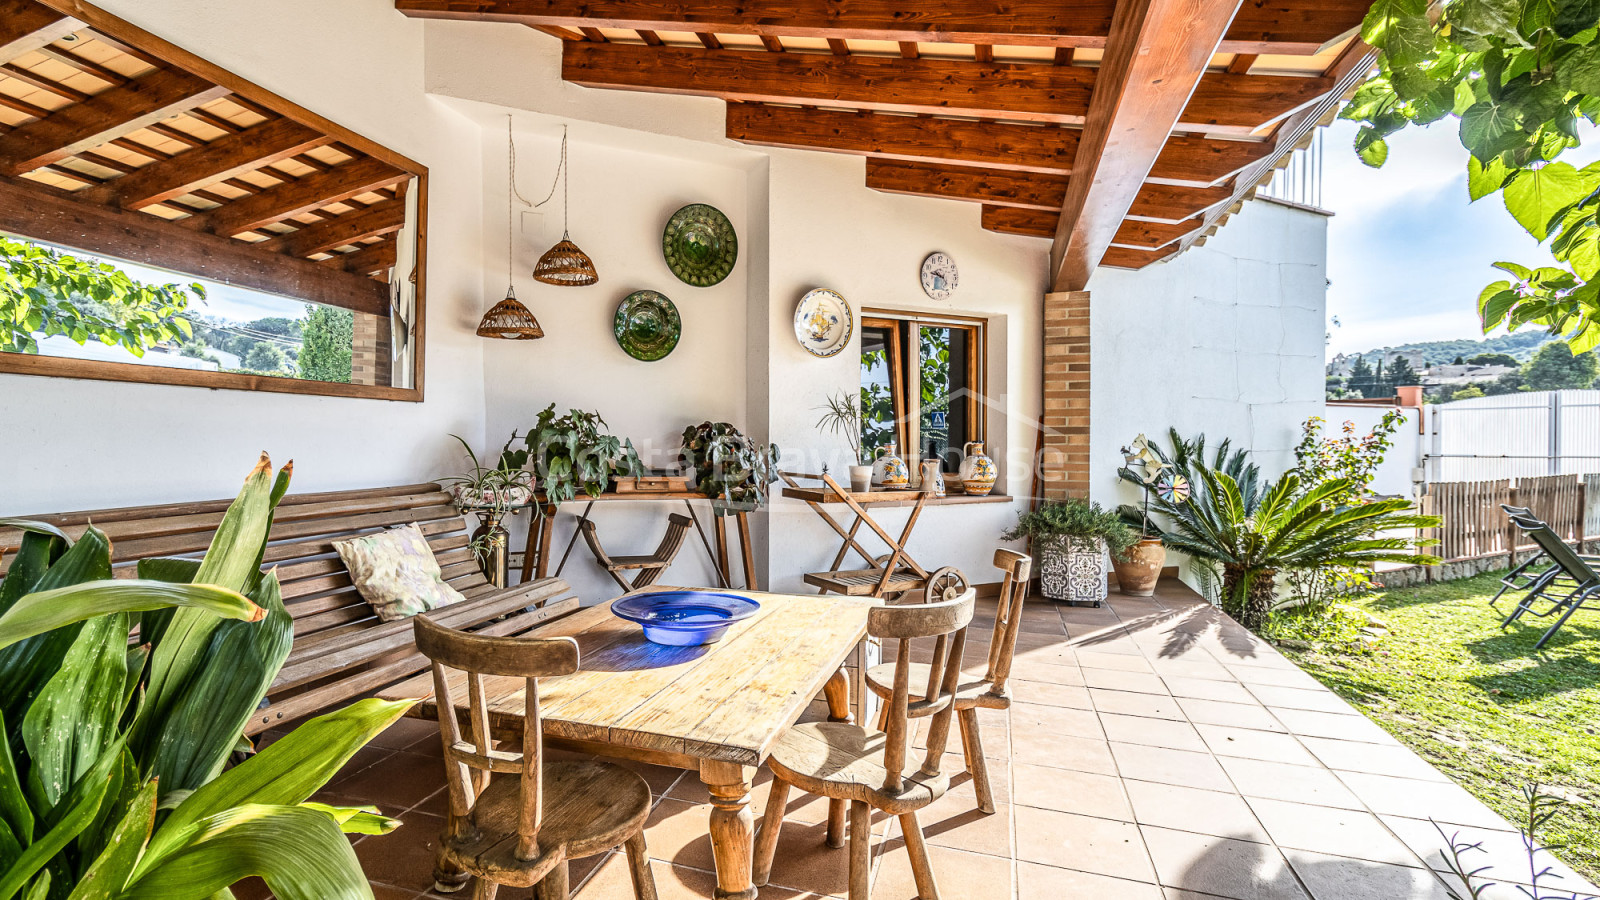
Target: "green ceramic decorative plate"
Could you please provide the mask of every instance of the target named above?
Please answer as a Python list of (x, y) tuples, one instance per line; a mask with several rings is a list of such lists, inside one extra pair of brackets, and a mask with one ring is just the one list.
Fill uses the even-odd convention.
[(691, 204), (681, 208), (670, 218), (663, 235), (664, 256), (671, 271), (685, 283), (706, 288), (721, 282), (732, 272), (738, 256), (738, 243), (735, 231), (727, 216), (714, 207), (704, 204)]
[(676, 347), (681, 335), (681, 319), (672, 301), (657, 291), (642, 290), (629, 295), (619, 304), (614, 323), (614, 333), (619, 346), (629, 355), (638, 360), (653, 361), (664, 358)]

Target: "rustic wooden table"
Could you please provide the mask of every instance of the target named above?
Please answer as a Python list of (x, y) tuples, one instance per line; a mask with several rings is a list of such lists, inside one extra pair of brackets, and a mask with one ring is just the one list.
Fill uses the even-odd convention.
[[(529, 637), (573, 636), (580, 646), (580, 671), (571, 675), (539, 680), (541, 713), (546, 743), (698, 771), (713, 800), (710, 828), (718, 882), (716, 897), (752, 900), (758, 895), (751, 874), (754, 824), (749, 805), (753, 769), (763, 764), (777, 740), (793, 725), (818, 691), (824, 691), (834, 720), (851, 720), (849, 679), (842, 666), (866, 634), (867, 613), (873, 601), (836, 595), (804, 596), (739, 592), (762, 604), (755, 616), (734, 626), (720, 642), (702, 647), (665, 647), (646, 642), (639, 625), (612, 616), (607, 603), (588, 608), (529, 633)], [(492, 728), (498, 733), (521, 734), (524, 679), (486, 678)], [(422, 699), (411, 715), (436, 718), (430, 675), (422, 675), (380, 692), (385, 699)], [(462, 715), (467, 695), (464, 677), (452, 689)]]

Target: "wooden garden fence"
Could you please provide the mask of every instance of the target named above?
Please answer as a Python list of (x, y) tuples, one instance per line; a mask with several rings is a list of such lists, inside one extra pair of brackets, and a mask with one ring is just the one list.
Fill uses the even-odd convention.
[(1501, 505), (1527, 507), (1568, 542), (1577, 542), (1596, 533), (1586, 531), (1595, 514), (1590, 511), (1590, 488), (1595, 478), (1576, 475), (1556, 475), (1485, 481), (1428, 483), (1422, 504), (1424, 513), (1441, 517), (1444, 524), (1431, 535), (1441, 542), (1430, 550), (1446, 562), (1509, 553), (1532, 546), (1509, 521)]

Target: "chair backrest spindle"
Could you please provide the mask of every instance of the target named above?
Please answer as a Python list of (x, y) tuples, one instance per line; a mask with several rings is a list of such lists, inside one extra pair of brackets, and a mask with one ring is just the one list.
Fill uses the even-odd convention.
[(950, 721), (954, 713), (954, 694), (958, 684), (967, 628), (973, 617), (976, 591), (969, 589), (959, 597), (935, 603), (877, 607), (869, 611), (868, 632), (879, 639), (893, 638), (898, 641), (895, 666), (894, 688), (888, 701), (885, 734), (885, 767), (887, 771), (883, 790), (893, 794), (902, 788), (906, 762), (910, 711), (913, 703), (910, 698), (911, 640), (921, 638), (937, 638), (945, 647), (943, 664), (933, 664), (929, 690), (915, 704), (919, 712), (933, 709), (926, 754), (920, 774), (937, 775), (948, 737)]
[(1029, 556), (1006, 549), (997, 549), (993, 563), (1004, 571), (995, 624), (990, 643), (986, 681), (990, 682), (990, 693), (1004, 696), (1012, 665), (1025, 602), (1029, 589), (1032, 560)]

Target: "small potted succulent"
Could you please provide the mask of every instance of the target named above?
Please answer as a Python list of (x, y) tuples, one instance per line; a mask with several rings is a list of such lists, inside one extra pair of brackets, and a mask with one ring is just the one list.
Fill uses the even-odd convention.
[(713, 511), (718, 515), (757, 509), (767, 502), (769, 485), (777, 479), (776, 468), (779, 451), (776, 444), (758, 446), (730, 423), (709, 421), (684, 429), (680, 456), (685, 467), (694, 468), (697, 488), (711, 499)]
[(1106, 561), (1107, 549), (1114, 559), (1122, 557), (1139, 539), (1137, 533), (1114, 511), (1104, 509), (1099, 504), (1079, 499), (1045, 502), (1037, 509), (1021, 514), (1017, 524), (1001, 536), (1005, 540), (1030, 539), (1038, 564), (1041, 592), (1045, 597), (1072, 605), (1099, 606), (1108, 594)]
[(440, 480), (447, 484), (457, 506), (464, 510), (488, 511), (502, 516), (507, 510), (527, 504), (533, 496), (532, 474), (517, 466), (508, 464), (503, 450), (499, 463), (492, 467), (483, 465), (466, 441), (458, 435), (451, 434), (462, 446), (472, 464), (471, 469), (465, 473)]
[(824, 429), (837, 436), (841, 436), (847, 441), (851, 455), (857, 462), (848, 466), (850, 490), (854, 492), (865, 492), (870, 490), (873, 471), (871, 462), (861, 463), (861, 414), (856, 402), (857, 398), (848, 390), (842, 390), (836, 395), (826, 398), (825, 405), (818, 408), (823, 414), (816, 425), (820, 430)]
[(1125, 465), (1118, 473), (1119, 477), (1139, 487), (1144, 494), (1141, 508), (1123, 507), (1122, 512), (1125, 521), (1136, 522), (1139, 532), (1139, 541), (1123, 557), (1112, 560), (1120, 592), (1126, 595), (1148, 597), (1154, 594), (1166, 557), (1161, 531), (1150, 518), (1150, 499), (1153, 492), (1169, 503), (1184, 503), (1190, 494), (1188, 482), (1163, 455), (1141, 433), (1131, 445), (1122, 449)]
[(502, 455), (500, 468), (529, 469), (536, 486), (552, 504), (574, 499), (580, 490), (590, 498), (602, 494), (614, 476), (642, 476), (646, 471), (631, 442), (609, 434), (607, 425), (598, 413), (570, 409), (567, 415), (558, 417), (553, 403), (539, 414), (534, 425), (523, 439), (527, 449), (511, 450), (509, 442)]

